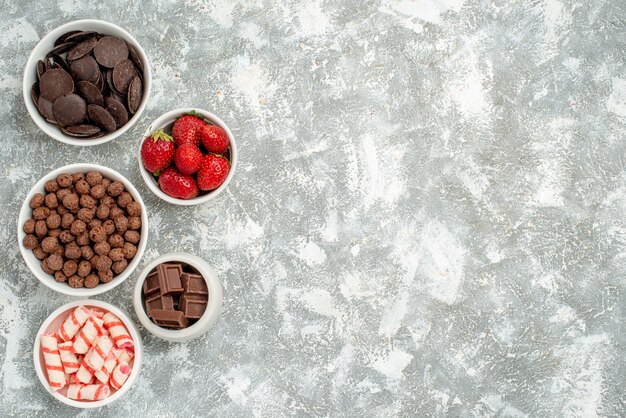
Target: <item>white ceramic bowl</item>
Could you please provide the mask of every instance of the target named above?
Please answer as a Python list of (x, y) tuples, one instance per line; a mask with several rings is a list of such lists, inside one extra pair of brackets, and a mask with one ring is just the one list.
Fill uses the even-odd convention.
[[(216, 321), (221, 310), (223, 298), (223, 292), (221, 283), (215, 271), (202, 259), (194, 255), (186, 253), (168, 253), (157, 258), (148, 264), (141, 273), (138, 278), (135, 286), (133, 299), (135, 311), (142, 325), (153, 334), (158, 337), (169, 341), (178, 342), (184, 342), (198, 337), (207, 332)], [(148, 274), (158, 265), (167, 262), (180, 262), (188, 264), (197, 270), (199, 274), (203, 276), (207, 284), (209, 296), (208, 305), (202, 317), (194, 324), (186, 328), (179, 330), (174, 330), (163, 328), (157, 325), (148, 317), (144, 307), (143, 284)]]
[[(153, 121), (140, 139), (137, 152), (140, 172), (144, 180), (151, 191), (159, 197), (169, 203), (179, 205), (190, 206), (205, 203), (217, 197), (221, 192), (225, 190), (232, 179), (236, 170), (238, 157), (238, 152), (236, 142), (232, 133), (226, 124), (217, 116), (205, 110), (194, 108), (179, 108), (168, 112)], [(144, 139), (148, 137), (150, 133), (159, 129), (164, 129), (167, 133), (171, 133), (171, 128), (176, 119), (183, 114), (191, 111), (195, 111), (200, 114), (211, 123), (224, 129), (230, 140), (230, 154), (231, 164), (229, 173), (223, 184), (216, 189), (206, 194), (188, 200), (174, 198), (164, 193), (160, 188), (157, 181), (153, 175), (145, 169), (141, 157), (141, 147)]]
[[(55, 398), (65, 404), (79, 408), (97, 408), (111, 403), (122, 397), (132, 386), (137, 379), (141, 367), (142, 357), (142, 343), (141, 338), (136, 326), (124, 312), (109, 303), (95, 300), (80, 300), (65, 304), (53, 312), (42, 324), (36, 336), (33, 351), (33, 358), (36, 373), (41, 383), (48, 392)], [(102, 400), (96, 401), (81, 401), (70, 399), (66, 397), (67, 387), (56, 391), (51, 391), (48, 381), (40, 340), (42, 334), (58, 329), (69, 313), (71, 309), (79, 306), (84, 305), (88, 307), (95, 307), (112, 313), (119, 317), (128, 330), (134, 342), (134, 357), (131, 365), (132, 370), (127, 380), (119, 390), (113, 391), (110, 396)]]
[[(47, 174), (36, 183), (27, 195), (20, 210), (17, 228), (17, 237), (21, 253), (27, 265), (33, 274), (45, 285), (53, 290), (70, 296), (89, 297), (105, 292), (117, 286), (129, 277), (137, 266), (145, 250), (148, 237), (148, 219), (145, 205), (140, 195), (133, 185), (123, 176), (112, 169), (99, 165), (84, 163), (66, 165)], [(66, 283), (56, 282), (53, 276), (47, 274), (40, 268), (41, 261), (36, 258), (32, 251), (23, 246), (23, 240), (26, 235), (23, 229), (24, 222), (31, 217), (32, 213), (29, 203), (36, 192), (45, 194), (44, 186), (46, 182), (55, 178), (62, 173), (76, 173), (81, 172), (85, 173), (93, 170), (101, 172), (105, 177), (122, 182), (126, 189), (141, 206), (142, 210), (141, 217), (142, 222), (141, 239), (137, 246), (137, 252), (124, 271), (108, 283), (98, 285), (92, 289), (84, 288), (72, 288)]]
[[(116, 25), (105, 21), (90, 19), (69, 22), (51, 31), (41, 39), (32, 51), (25, 66), (23, 80), (23, 96), (26, 107), (32, 119), (46, 134), (61, 142), (73, 145), (85, 146), (98, 145), (112, 140), (122, 135), (127, 131), (138, 121), (148, 102), (150, 94), (152, 78), (149, 62), (144, 50), (134, 38), (127, 31)], [(43, 59), (47, 53), (51, 50), (56, 39), (61, 35), (72, 30), (90, 30), (119, 37), (132, 45), (137, 52), (144, 66), (143, 82), (144, 86), (144, 94), (139, 108), (135, 114), (123, 127), (107, 135), (93, 139), (84, 139), (72, 137), (64, 134), (59, 127), (48, 122), (41, 115), (32, 100), (30, 92), (33, 84), (36, 80), (36, 68), (38, 60)]]

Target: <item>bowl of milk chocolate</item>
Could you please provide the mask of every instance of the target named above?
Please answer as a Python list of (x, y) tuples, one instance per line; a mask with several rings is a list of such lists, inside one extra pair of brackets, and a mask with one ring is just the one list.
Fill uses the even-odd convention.
[(137, 316), (144, 327), (157, 337), (176, 342), (181, 342), (196, 338), (207, 332), (217, 319), (222, 305), (222, 288), (218, 276), (206, 261), (194, 255), (186, 253), (169, 253), (156, 258), (144, 268), (137, 281), (134, 293), (134, 305)]

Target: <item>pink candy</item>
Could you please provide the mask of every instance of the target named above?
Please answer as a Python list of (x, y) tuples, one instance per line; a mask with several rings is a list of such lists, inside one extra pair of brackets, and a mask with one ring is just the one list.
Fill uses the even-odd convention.
[(125, 326), (119, 318), (113, 314), (108, 312), (103, 316), (104, 322), (104, 326), (110, 333), (116, 346), (119, 348), (132, 348), (134, 345), (133, 341)]
[(74, 352), (81, 354), (87, 353), (87, 352), (98, 335), (103, 335), (103, 320), (94, 315), (92, 315), (87, 321), (82, 328), (78, 333), (74, 341)]
[(58, 332), (59, 338), (63, 341), (70, 341), (76, 334), (83, 325), (92, 314), (91, 310), (83, 306), (79, 306), (71, 312), (62, 325)]
[(44, 334), (41, 338), (41, 349), (44, 356), (45, 366), (47, 371), (49, 383), (52, 390), (55, 391), (65, 386), (67, 382), (58, 347), (58, 340), (54, 334)]
[(126, 362), (122, 362), (114, 369), (109, 382), (112, 388), (119, 389), (124, 384), (128, 377), (131, 371), (131, 369)]
[(110, 389), (108, 385), (104, 384), (90, 384), (86, 385), (78, 384), (71, 384), (68, 388), (67, 393), (67, 397), (71, 399), (80, 400), (91, 400), (91, 401), (104, 399), (110, 395)]
[(62, 343), (58, 343), (58, 348), (60, 353), (60, 357), (62, 362), (65, 373), (68, 375), (75, 373), (79, 370), (80, 363), (73, 351), (73, 343), (70, 341), (66, 341)]
[(106, 358), (111, 350), (113, 343), (111, 339), (107, 336), (100, 336), (94, 343), (92, 347), (86, 355), (76, 375), (79, 382), (86, 383), (90, 382), (96, 371), (100, 370), (104, 364)]

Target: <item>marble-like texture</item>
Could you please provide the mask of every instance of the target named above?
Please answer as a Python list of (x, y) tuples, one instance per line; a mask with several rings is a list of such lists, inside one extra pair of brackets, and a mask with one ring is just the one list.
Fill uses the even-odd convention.
[[(30, 187), (49, 170), (72, 162), (95, 162), (117, 169), (137, 186), (148, 205), (151, 237), (142, 265), (162, 253), (177, 250), (200, 254), (219, 271), (225, 290), (224, 314), (209, 334), (188, 344), (168, 344), (143, 332), (146, 359), (137, 385), (119, 402), (94, 412), (94, 416), (367, 416), (564, 417), (622, 416), (626, 414), (625, 356), (626, 184), (624, 165), (626, 142), (626, 2), (620, 1), (384, 0), (308, 1), (282, 0), (181, 2), (176, 0), (91, 2), (77, 0), (4, 2), (0, 2), (0, 94), (1, 153), (0, 272), (0, 416), (73, 416), (80, 412), (56, 403), (42, 388), (33, 370), (31, 349), (36, 330), (51, 311), (69, 300), (37, 283), (21, 259), (15, 237), (17, 211)], [(147, 50), (154, 74), (154, 93), (140, 122), (115, 143), (81, 149), (59, 144), (41, 133), (27, 115), (21, 93), (22, 70), (30, 50), (47, 31), (67, 21), (87, 17), (106, 19), (127, 28)], [(238, 139), (241, 165), (230, 188), (215, 203), (186, 210), (156, 199), (141, 180), (134, 154), (142, 131), (159, 114), (179, 106), (199, 106), (222, 116)], [(130, 312), (135, 273), (125, 284), (100, 297)]]

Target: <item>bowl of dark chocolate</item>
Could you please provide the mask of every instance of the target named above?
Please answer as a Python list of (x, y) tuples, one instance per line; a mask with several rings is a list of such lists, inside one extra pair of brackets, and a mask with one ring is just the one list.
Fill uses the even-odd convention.
[(202, 258), (186, 253), (169, 253), (156, 258), (144, 268), (137, 281), (134, 292), (134, 307), (139, 320), (146, 329), (158, 337), (175, 342), (181, 342), (196, 338), (204, 334), (216, 321), (222, 306), (222, 289), (220, 281), (216, 273)]
[(23, 81), (23, 95), (28, 112), (37, 125), (47, 134), (55, 139), (68, 144), (85, 146), (101, 144), (113, 140), (127, 131), (139, 118), (147, 104), (151, 88), (151, 75), (149, 63), (145, 52), (133, 37), (119, 26), (101, 20), (78, 20), (63, 25), (48, 33), (34, 48), (26, 64)]

